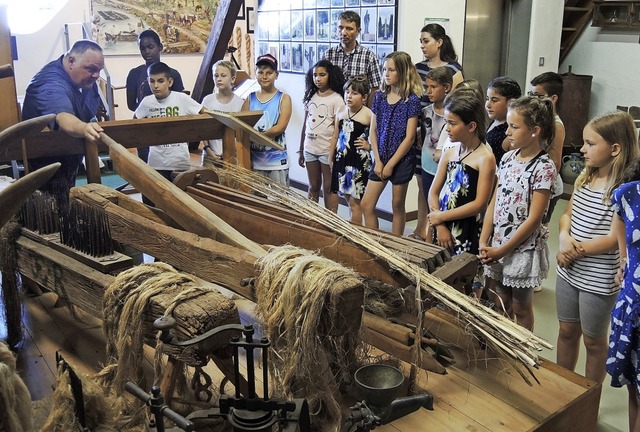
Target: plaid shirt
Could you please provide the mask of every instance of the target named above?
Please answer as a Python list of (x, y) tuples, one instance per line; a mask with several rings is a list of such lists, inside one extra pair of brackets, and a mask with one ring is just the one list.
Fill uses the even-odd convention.
[(379, 87), (381, 83), (381, 75), (379, 63), (375, 54), (370, 50), (357, 43), (355, 49), (347, 55), (341, 45), (330, 48), (325, 54), (325, 59), (342, 68), (345, 78), (347, 79), (360, 74), (366, 74), (372, 88)]

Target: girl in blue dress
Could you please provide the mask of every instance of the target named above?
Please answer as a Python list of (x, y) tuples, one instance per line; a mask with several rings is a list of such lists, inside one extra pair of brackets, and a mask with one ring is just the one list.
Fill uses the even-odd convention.
[(423, 87), (415, 67), (411, 61), (411, 57), (405, 52), (396, 51), (386, 56), (382, 69), (384, 79), (379, 91), (375, 95), (372, 107), (373, 116), (371, 121), (370, 138), (374, 160), (374, 166), (369, 175), (369, 181), (361, 204), (364, 216), (365, 226), (378, 229), (378, 219), (375, 211), (378, 200), (388, 182), (392, 182), (392, 206), (393, 212), (392, 233), (398, 236), (403, 236), (406, 222), (405, 200), (409, 181), (413, 176), (415, 165), (415, 153), (413, 145), (418, 124), (418, 118), (421, 109), (420, 98), (423, 92)]
[[(629, 397), (629, 431), (640, 431), (640, 374), (638, 360), (640, 356), (640, 219), (640, 160), (636, 159), (625, 174), (624, 183), (614, 191), (612, 199), (616, 215), (612, 223), (612, 228), (617, 234), (621, 259), (621, 271), (618, 276), (622, 278), (622, 288), (611, 316), (611, 330), (606, 368), (611, 378), (611, 386), (616, 387), (627, 386)], [(638, 146), (637, 135), (632, 134), (634, 145)]]

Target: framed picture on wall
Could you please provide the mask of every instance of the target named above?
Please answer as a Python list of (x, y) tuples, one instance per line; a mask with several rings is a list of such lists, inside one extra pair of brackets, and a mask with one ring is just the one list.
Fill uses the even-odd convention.
[(294, 41), (298, 41), (303, 40), (304, 36), (303, 27), (303, 14), (301, 10), (297, 10), (295, 11), (291, 11), (291, 39)]
[[(140, 55), (137, 43), (138, 35), (146, 29), (152, 29), (159, 35), (164, 47), (163, 52), (176, 54), (185, 53), (197, 53), (204, 52), (208, 39), (208, 33), (217, 8), (217, 2), (204, 7), (200, 2), (185, 2), (178, 11), (171, 2), (156, 2), (153, 8), (141, 7), (139, 0), (121, 0), (114, 2), (103, 0), (90, 0), (91, 13), (94, 17), (91, 30), (95, 41), (102, 47), (105, 55)], [(197, 28), (205, 28), (206, 32), (191, 31)], [(244, 1), (240, 14), (244, 14)]]
[(255, 12), (253, 7), (247, 7), (246, 9), (247, 23), (247, 32), (248, 34), (252, 34), (254, 33), (255, 25)]
[(304, 40), (315, 41), (316, 39), (315, 25), (316, 19), (316, 15), (315, 10), (303, 10), (304, 18)]
[[(258, 43), (268, 42), (270, 51), (273, 51), (272, 44), (277, 43), (276, 53), (282, 60), (282, 70), (299, 73), (304, 73), (320, 59), (330, 47), (340, 46), (340, 38), (338, 34), (339, 16), (345, 9), (352, 9), (359, 13), (361, 18), (361, 26), (360, 43), (374, 52), (379, 57), (384, 58), (389, 53), (395, 50), (397, 38), (397, 0), (392, 0), (264, 0), (259, 2), (257, 27)], [(247, 8), (247, 15), (251, 11)]]
[(279, 70), (284, 71), (291, 71), (291, 58), (292, 60), (291, 51), (291, 43), (287, 42), (280, 42), (280, 57)]
[(315, 43), (304, 43), (303, 46), (304, 61), (303, 62), (303, 70), (309, 70), (316, 62), (316, 52), (317, 48)]

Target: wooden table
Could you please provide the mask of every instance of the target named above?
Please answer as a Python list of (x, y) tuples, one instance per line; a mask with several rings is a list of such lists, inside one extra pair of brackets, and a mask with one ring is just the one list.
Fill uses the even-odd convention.
[(456, 358), (456, 364), (448, 367), (446, 375), (422, 372), (418, 375), (418, 387), (434, 395), (434, 412), (424, 409), (377, 429), (384, 432), (407, 431), (466, 431), (507, 432), (522, 431), (581, 432), (596, 431), (596, 427), (601, 385), (543, 359), (535, 374), (540, 383), (529, 386), (510, 365), (482, 349), (474, 338), (465, 334), (455, 325), (442, 319), (442, 312), (436, 312), (435, 317), (428, 319), (428, 328), (441, 338), (455, 343), (459, 346), (451, 348)]

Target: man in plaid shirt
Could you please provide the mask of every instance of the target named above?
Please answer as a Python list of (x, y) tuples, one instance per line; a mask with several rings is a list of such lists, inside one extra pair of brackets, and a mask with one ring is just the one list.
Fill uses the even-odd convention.
[(361, 19), (358, 13), (348, 10), (341, 13), (339, 17), (338, 33), (340, 38), (340, 46), (330, 48), (325, 54), (325, 59), (342, 68), (344, 74), (346, 79), (362, 74), (367, 76), (371, 87), (371, 91), (369, 95), (368, 104), (370, 107), (375, 92), (381, 83), (381, 75), (379, 63), (376, 54), (367, 48), (358, 43), (357, 38), (361, 31)]

